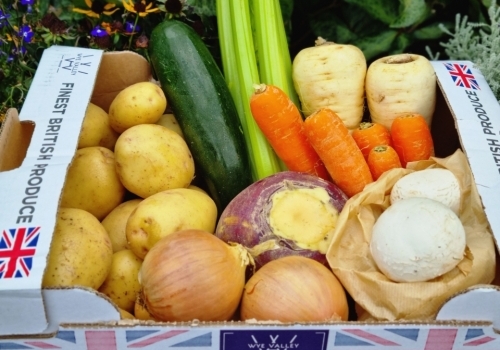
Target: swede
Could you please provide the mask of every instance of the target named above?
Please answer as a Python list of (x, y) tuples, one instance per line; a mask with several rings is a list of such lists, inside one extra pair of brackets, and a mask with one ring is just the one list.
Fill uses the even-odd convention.
[(433, 67), (427, 58), (414, 54), (398, 54), (380, 58), (370, 64), (367, 70), (365, 84), (367, 104), (372, 121), (383, 125), (390, 130), (392, 122), (397, 115), (403, 113), (417, 113), (422, 115), (430, 128), (435, 108), (436, 98), (436, 76)]
[(347, 196), (334, 184), (315, 176), (304, 173), (288, 171), (284, 171), (269, 176), (252, 184), (239, 193), (228, 205), (222, 213), (215, 231), (215, 235), (224, 241), (238, 243), (249, 249), (254, 258), (257, 268), (272, 260), (289, 255), (299, 255), (311, 258), (322, 263), (326, 263), (325, 255), (329, 245), (339, 214), (347, 200)]
[(366, 59), (363, 53), (358, 47), (351, 45), (346, 45), (330, 42), (320, 37), (316, 41), (315, 46), (302, 49), (293, 60), (292, 69), (292, 76), (295, 88), (300, 100), (303, 114), (307, 116), (321, 108), (329, 108), (339, 115), (347, 128), (351, 131), (357, 128), (363, 117), (364, 101), (364, 84), (367, 67)]

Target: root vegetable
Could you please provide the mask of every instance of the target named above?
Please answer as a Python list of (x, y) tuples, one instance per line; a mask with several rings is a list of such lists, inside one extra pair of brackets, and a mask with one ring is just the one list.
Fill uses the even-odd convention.
[(361, 122), (359, 127), (354, 130), (351, 135), (362, 152), (365, 159), (367, 159), (370, 151), (373, 147), (381, 145), (388, 145), (392, 146), (392, 141), (389, 129), (382, 125), (377, 123), (369, 122)]
[(320, 37), (316, 41), (315, 46), (302, 49), (294, 58), (292, 66), (292, 73), (295, 89), (301, 102), (302, 111), (306, 117), (321, 108), (329, 108), (339, 115), (346, 127), (351, 131), (357, 128), (363, 117), (365, 77), (367, 68), (366, 58), (361, 50), (355, 46), (332, 43)]
[(376, 180), (385, 172), (395, 168), (402, 168), (399, 156), (395, 150), (391, 146), (387, 145), (381, 145), (373, 147), (368, 155), (367, 162), (374, 180)]
[(305, 132), (309, 141), (312, 145), (325, 165), (331, 177), (336, 185), (350, 198), (363, 190), (365, 186), (373, 181), (369, 168), (363, 155), (347, 128), (342, 122), (339, 116), (331, 110), (327, 108), (322, 108), (306, 118), (304, 125)]
[(217, 219), (217, 208), (215, 203), (209, 195), (202, 191), (190, 188), (178, 188), (159, 192), (141, 201), (133, 211), (127, 220), (125, 231), (129, 247), (139, 258), (143, 259), (152, 247), (162, 238), (179, 230), (192, 229), (200, 229), (211, 233), (215, 230)]
[(114, 146), (117, 140), (119, 135), (110, 125), (108, 113), (98, 106), (92, 103), (89, 103), (86, 111), (78, 141), (78, 149), (86, 147), (97, 146), (104, 147), (112, 151), (114, 150)]
[(305, 135), (302, 117), (297, 107), (287, 95), (279, 87), (271, 85), (260, 84), (255, 86), (255, 92), (250, 99), (250, 105), (252, 114), (257, 124), (278, 156), (284, 163), (289, 170), (303, 172), (318, 176), (329, 181), (330, 177), (323, 163)]
[(216, 236), (227, 242), (236, 242), (250, 249), (257, 267), (261, 266), (272, 260), (289, 255), (299, 255), (309, 257), (324, 263), (326, 262), (325, 255), (340, 212), (348, 197), (334, 184), (309, 174), (289, 171), (285, 171), (267, 177), (250, 185), (233, 199), (221, 215), (216, 230)]
[(130, 127), (120, 135), (115, 145), (116, 172), (124, 186), (131, 192), (140, 197), (145, 198), (161, 191), (177, 188), (184, 188), (189, 186), (193, 179), (195, 171), (195, 163), (190, 149), (185, 140), (176, 132), (163, 126), (155, 124), (141, 124)]
[(165, 111), (167, 104), (167, 100), (163, 91), (160, 86), (152, 82), (138, 82), (120, 91), (113, 100), (109, 108), (109, 121), (111, 126), (117, 133), (121, 133), (133, 126), (141, 124), (152, 124), (157, 122)]
[(142, 200), (143, 199), (132, 199), (121, 203), (110, 212), (101, 222), (105, 228), (108, 233), (112, 243), (113, 251), (115, 253), (122, 250), (128, 249), (128, 244), (126, 234), (126, 225), (128, 218)]
[(132, 251), (127, 249), (125, 250), (121, 250), (113, 254), (111, 266), (110, 270), (104, 282), (99, 288), (99, 292), (100, 292), (108, 296), (119, 308), (129, 312), (133, 312), (137, 296), (141, 288), (138, 278), (138, 274), (142, 264), (142, 260), (137, 257)]
[(241, 303), (241, 320), (253, 319), (263, 321), (297, 322), (346, 321), (348, 317), (348, 307), (346, 295), (342, 285), (332, 272), (328, 268), (314, 260), (299, 256), (288, 256), (270, 262), (255, 273), (245, 285)]
[(391, 135), (394, 148), (398, 154), (403, 167), (406, 167), (407, 163), (413, 161), (426, 160), (434, 154), (434, 145), (430, 129), (423, 116), (416, 113), (408, 113), (406, 114), (398, 115), (394, 120), (391, 127)]
[(60, 208), (57, 214), (57, 218), (47, 263), (41, 287), (86, 286), (97, 290), (105, 280), (111, 268), (113, 252), (111, 242), (105, 229), (95, 216), (85, 210), (73, 208)]
[(413, 54), (398, 54), (381, 58), (371, 63), (367, 69), (365, 86), (367, 105), (373, 122), (379, 123), (390, 129), (394, 118), (401, 113), (419, 113), (424, 117), (429, 127), (431, 126), (436, 100), (436, 76), (433, 68), (428, 59), (422, 56)]
[(61, 199), (61, 207), (84, 209), (94, 215), (97, 219), (101, 220), (106, 216), (117, 206), (122, 202), (125, 195), (125, 188), (116, 172), (117, 158), (113, 151), (101, 146), (93, 146), (82, 148), (77, 150), (69, 167), (66, 178)]

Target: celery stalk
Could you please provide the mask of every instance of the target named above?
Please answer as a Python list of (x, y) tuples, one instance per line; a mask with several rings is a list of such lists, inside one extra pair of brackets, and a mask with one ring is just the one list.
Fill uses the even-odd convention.
[(292, 63), (284, 22), (279, 0), (272, 0), (275, 6), (275, 13), (276, 23), (278, 30), (278, 39), (281, 46), (279, 47), (281, 56), (281, 62), (285, 73), (285, 77), (287, 84), (287, 92), (290, 99), (295, 103), (298, 108), (300, 108), (300, 101), (299, 99), (293, 83), (292, 72)]
[(231, 21), (229, 19), (231, 15), (230, 5), (228, 0), (216, 0), (216, 14), (221, 55), (222, 66), (225, 80), (235, 103), (238, 113), (239, 118), (243, 128), (245, 127), (243, 100), (237, 97), (241, 95), (240, 84), (237, 65), (236, 56), (233, 46), (233, 29)]
[(248, 150), (252, 171), (252, 176), (255, 181), (281, 171), (278, 158), (257, 125), (251, 113), (249, 101), (254, 91), (254, 85), (260, 82), (253, 41), (250, 11), (248, 0), (217, 0), (216, 6), (220, 12), (217, 16), (219, 22), (231, 22), (219, 24), (219, 39), (221, 46), (221, 54), (223, 58), (223, 67), (225, 77), (239, 113), (244, 135)]
[(294, 87), (292, 77), (292, 63), (290, 54), (279, 0), (252, 0), (255, 30), (255, 43), (257, 51), (258, 63), (260, 76), (263, 83), (275, 85), (283, 90), (296, 105), (300, 108), (300, 102)]
[[(276, 86), (282, 89), (297, 107), (300, 108), (300, 102), (293, 85), (292, 74), (292, 64), (283, 20), (279, 0), (252, 0), (254, 32), (254, 40), (257, 51), (258, 65), (261, 82)], [(280, 169), (287, 170), (286, 165), (280, 160)]]

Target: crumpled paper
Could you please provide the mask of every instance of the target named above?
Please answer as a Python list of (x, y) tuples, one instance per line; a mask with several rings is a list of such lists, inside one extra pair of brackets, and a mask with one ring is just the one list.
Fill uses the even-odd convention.
[[(348, 200), (341, 213), (327, 253), (327, 259), (330, 267), (357, 304), (358, 320), (368, 321), (427, 320), (433, 319), (441, 306), (449, 297), (464, 289), (477, 284), (489, 284), (494, 278), (496, 267), (494, 242), (470, 168), (465, 155), (460, 149), (446, 159), (433, 157), (426, 161), (409, 163), (407, 169), (394, 169), (384, 174), (376, 181), (366, 186), (364, 190)], [(393, 282), (379, 271), (371, 255), (369, 247), (373, 225), (382, 212), (390, 205), (390, 192), (396, 181), (406, 174), (431, 167), (440, 167), (449, 169), (456, 175), (460, 183), (462, 194), (462, 200), (459, 216), (465, 228), (467, 247), (462, 261), (451, 271), (430, 281), (406, 283)]]

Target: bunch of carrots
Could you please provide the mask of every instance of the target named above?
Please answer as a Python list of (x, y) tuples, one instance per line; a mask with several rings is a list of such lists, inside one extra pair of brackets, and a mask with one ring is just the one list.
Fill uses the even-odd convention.
[(309, 173), (334, 182), (349, 198), (362, 191), (365, 186), (377, 179), (387, 171), (396, 168), (404, 168), (409, 162), (428, 159), (435, 151), (429, 127), (422, 115), (415, 113), (402, 114), (394, 119), (390, 130), (380, 124), (369, 122), (363, 123), (351, 133), (336, 113), (327, 108), (319, 109), (304, 120), (296, 104), (278, 87), (268, 84), (259, 84), (254, 86), (254, 92), (250, 100), (250, 109), (256, 123), (277, 155), (282, 160), (289, 170)]

